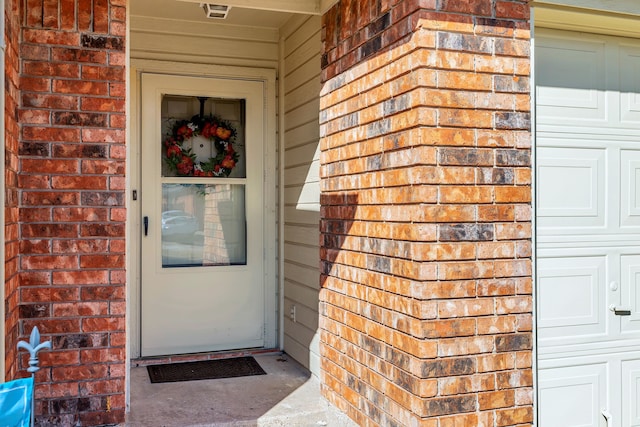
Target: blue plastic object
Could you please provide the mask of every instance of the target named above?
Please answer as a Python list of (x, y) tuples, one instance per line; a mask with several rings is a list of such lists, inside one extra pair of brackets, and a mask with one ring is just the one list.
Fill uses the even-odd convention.
[(0, 384), (0, 426), (7, 427), (29, 427), (31, 423), (33, 392), (34, 378), (32, 377), (20, 379)]

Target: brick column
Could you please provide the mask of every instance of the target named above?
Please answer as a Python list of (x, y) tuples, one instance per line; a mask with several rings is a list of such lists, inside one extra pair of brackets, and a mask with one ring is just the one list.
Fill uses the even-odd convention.
[(21, 125), (19, 179), (20, 197), (20, 334), (27, 335), (36, 324), (46, 338), (53, 341), (53, 352), (43, 353), (43, 368), (37, 377), (37, 413), (41, 425), (97, 425), (118, 423), (124, 421), (125, 399), (125, 152), (125, 0), (27, 0), (25, 20), (22, 27), (19, 121)]
[(361, 425), (412, 426), (504, 426), (529, 424), (533, 421), (532, 352), (531, 216), (529, 7), (526, 1), (390, 0), (342, 0), (323, 17), (324, 52), (321, 103), (321, 325), (322, 387), (324, 395)]
[(5, 343), (5, 369), (4, 376), (7, 380), (15, 378), (18, 370), (18, 365), (16, 345), (18, 340), (19, 294), (19, 222), (18, 169), (19, 131), (16, 114), (19, 98), (18, 86), (19, 82), (19, 61), (20, 17), (22, 13), (22, 3), (17, 0), (5, 0), (5, 21), (5, 74), (4, 78), (5, 90), (5, 109), (4, 113), (5, 125), (4, 139), (5, 161), (4, 167), (5, 185), (4, 227), (5, 235), (4, 249), (5, 261), (5, 317), (4, 321)]

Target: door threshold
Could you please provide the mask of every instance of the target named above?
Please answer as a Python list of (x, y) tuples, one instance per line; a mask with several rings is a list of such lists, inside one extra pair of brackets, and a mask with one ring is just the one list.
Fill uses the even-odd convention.
[(148, 366), (171, 363), (223, 359), (249, 356), (275, 354), (282, 353), (282, 350), (275, 348), (271, 349), (259, 348), (246, 349), (226, 351), (207, 352), (201, 353), (183, 354), (160, 356), (143, 357), (130, 360), (131, 367), (141, 367)]

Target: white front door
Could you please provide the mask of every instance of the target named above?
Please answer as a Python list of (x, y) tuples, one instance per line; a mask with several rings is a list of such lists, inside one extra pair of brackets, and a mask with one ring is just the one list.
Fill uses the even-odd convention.
[(141, 118), (142, 221), (141, 240), (141, 356), (150, 356), (261, 347), (265, 346), (265, 326), (264, 193), (265, 102), (263, 82), (258, 81), (152, 74), (146, 73), (142, 75)]
[(536, 30), (536, 54), (537, 292), (539, 423), (542, 427), (625, 427), (640, 426), (640, 40), (568, 32)]

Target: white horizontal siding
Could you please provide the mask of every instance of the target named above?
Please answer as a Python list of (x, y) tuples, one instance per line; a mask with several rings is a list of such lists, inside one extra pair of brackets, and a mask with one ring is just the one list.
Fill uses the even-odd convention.
[[(284, 222), (284, 350), (308, 368), (315, 374), (319, 374), (318, 324), (319, 264), (319, 108), (321, 43), (320, 36), (321, 23), (319, 17), (309, 17), (295, 16), (283, 27), (284, 69), (280, 71), (284, 77), (284, 97), (283, 101), (284, 119)], [(295, 322), (290, 316), (291, 310), (295, 305)]]
[(319, 126), (318, 121), (311, 121), (301, 126), (285, 129), (285, 148), (288, 149), (306, 144), (313, 144), (317, 146), (319, 138)]
[(131, 20), (131, 57), (135, 59), (151, 59), (181, 62), (269, 68), (277, 68), (279, 51), (277, 31), (272, 29), (231, 26), (220, 24), (208, 24), (161, 19), (137, 17), (133, 16)]

